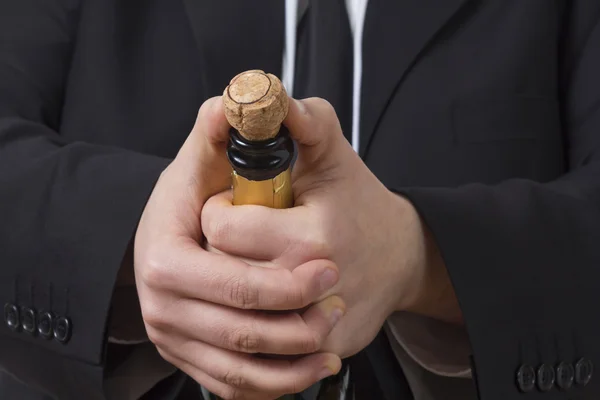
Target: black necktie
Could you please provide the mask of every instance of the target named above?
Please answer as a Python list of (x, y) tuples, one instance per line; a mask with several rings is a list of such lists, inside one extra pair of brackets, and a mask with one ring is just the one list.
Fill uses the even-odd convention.
[(344, 0), (311, 0), (306, 11), (299, 24), (298, 29), (295, 86), (294, 93), (295, 98), (321, 97), (329, 101), (334, 107), (338, 115), (345, 136), (350, 142), (352, 133), (353, 54), (353, 37)]

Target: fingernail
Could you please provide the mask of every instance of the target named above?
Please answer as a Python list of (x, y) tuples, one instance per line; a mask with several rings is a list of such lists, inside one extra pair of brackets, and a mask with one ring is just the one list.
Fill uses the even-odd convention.
[(337, 282), (338, 275), (336, 271), (332, 269), (328, 268), (322, 273), (322, 274), (320, 278), (320, 288), (322, 292), (323, 292), (332, 288)]
[(320, 315), (324, 318), (329, 319), (332, 328), (339, 322), (339, 321), (345, 313), (346, 307), (345, 302), (338, 296), (331, 296), (326, 299), (320, 302), (317, 307), (320, 311)]
[(329, 355), (324, 363), (323, 368), (320, 372), (319, 378), (320, 380), (339, 373), (341, 369), (341, 359), (333, 355)]
[(338, 308), (337, 308), (333, 310), (330, 316), (330, 320), (333, 327), (334, 326), (338, 323), (342, 316), (343, 316), (344, 312), (342, 309)]

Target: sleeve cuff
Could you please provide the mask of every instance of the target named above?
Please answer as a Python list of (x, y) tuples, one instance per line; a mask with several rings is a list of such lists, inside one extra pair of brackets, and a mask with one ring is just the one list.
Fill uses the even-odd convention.
[(457, 378), (471, 378), (470, 356), (471, 350), (467, 333), (464, 328), (430, 318), (407, 312), (395, 312), (386, 323), (386, 328), (390, 335), (390, 340), (395, 340), (410, 357), (419, 365), (426, 370), (438, 376)]
[(136, 288), (135, 286), (122, 286), (116, 288), (113, 296), (110, 315), (109, 334), (108, 343), (127, 345), (134, 345), (149, 342), (145, 329)]

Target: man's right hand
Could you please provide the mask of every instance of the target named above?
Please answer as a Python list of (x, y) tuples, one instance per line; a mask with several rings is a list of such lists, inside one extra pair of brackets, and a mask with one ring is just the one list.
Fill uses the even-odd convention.
[[(224, 398), (263, 399), (301, 391), (323, 378), (339, 371), (342, 362), (335, 354), (319, 353), (319, 348), (335, 324), (344, 305), (340, 298), (332, 297), (310, 306), (338, 281), (337, 267), (328, 260), (314, 260), (290, 270), (252, 266), (239, 259), (223, 254), (210, 253), (202, 248), (201, 213), (205, 201), (213, 195), (229, 188), (231, 170), (225, 154), (229, 127), (219, 98), (213, 98), (202, 105), (194, 128), (175, 159), (160, 177), (145, 209), (136, 233), (134, 248), (135, 278), (147, 334), (162, 356), (212, 392)], [(287, 359), (262, 358), (259, 354), (304, 355)], [(260, 310), (299, 310), (309, 306), (304, 312), (268, 313)]]

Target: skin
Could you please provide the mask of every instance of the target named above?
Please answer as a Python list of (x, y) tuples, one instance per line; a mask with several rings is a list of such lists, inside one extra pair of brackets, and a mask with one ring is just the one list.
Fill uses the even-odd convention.
[(195, 126), (176, 158), (159, 179), (140, 221), (134, 244), (135, 279), (146, 331), (162, 356), (214, 393), (226, 399), (274, 399), (284, 394), (300, 392), (325, 377), (338, 372), (343, 358), (353, 355), (368, 345), (382, 327), (386, 319), (395, 311), (410, 311), (452, 322), (460, 322), (461, 314), (443, 263), (433, 239), (410, 202), (386, 189), (368, 169), (345, 140), (333, 108), (322, 99), (291, 100), (286, 124), (299, 147), (299, 157), (294, 169), (295, 208), (278, 210), (257, 206), (231, 206), (230, 169), (225, 154), (229, 126), (225, 118), (220, 98), (213, 98), (202, 106)]

